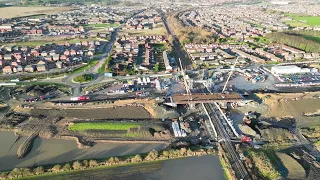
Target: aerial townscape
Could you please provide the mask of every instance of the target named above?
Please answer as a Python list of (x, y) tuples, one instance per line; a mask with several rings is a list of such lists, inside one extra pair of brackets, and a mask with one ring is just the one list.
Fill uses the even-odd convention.
[(45, 179), (56, 180), (60, 179), (73, 180), (85, 179), (104, 180), (148, 180), (152, 179), (181, 180), (320, 180), (320, 0), (160, 0), (156, 1), (132, 0), (0, 0), (0, 180), (15, 179), (41, 180)]

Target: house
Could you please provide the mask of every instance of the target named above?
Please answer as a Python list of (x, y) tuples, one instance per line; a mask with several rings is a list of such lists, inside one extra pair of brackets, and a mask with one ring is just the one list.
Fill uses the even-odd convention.
[(93, 51), (88, 51), (87, 55), (90, 57), (94, 55)]
[(24, 69), (25, 72), (34, 72), (34, 68), (35, 70), (34, 65), (27, 65)]
[(58, 61), (59, 59), (59, 54), (53, 54), (52, 57), (53, 62), (54, 61)]
[(23, 72), (23, 67), (21, 65), (17, 65), (19, 66), (16, 66), (17, 71), (19, 72)]
[(49, 55), (44, 58), (46, 61), (52, 61), (52, 56)]
[(12, 58), (11, 54), (6, 54), (3, 56), (3, 60), (11, 60)]
[(65, 60), (63, 61), (67, 60), (67, 56), (65, 55), (61, 55), (60, 58), (60, 60)]
[(37, 65), (37, 70), (38, 72), (42, 72), (46, 71), (46, 66), (42, 64), (38, 64), (40, 65)]
[(12, 71), (12, 67), (10, 66), (5, 66), (2, 70), (4, 74), (10, 74), (14, 71)]
[(63, 69), (63, 62), (59, 61), (55, 63), (57, 68), (61, 69), (62, 67)]
[(164, 65), (165, 65), (166, 71), (172, 71), (173, 69), (171, 65), (170, 64), (167, 53), (166, 51), (163, 51), (163, 55)]

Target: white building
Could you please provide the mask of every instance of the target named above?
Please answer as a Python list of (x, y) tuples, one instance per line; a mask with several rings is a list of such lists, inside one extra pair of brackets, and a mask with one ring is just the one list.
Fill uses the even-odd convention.
[(272, 67), (271, 72), (271, 73), (275, 75), (288, 74), (294, 74), (305, 73), (309, 73), (310, 71), (310, 69), (306, 68), (301, 68), (297, 66), (293, 65), (290, 65), (286, 66), (276, 66)]
[(167, 53), (166, 51), (163, 51), (163, 56), (164, 64), (167, 72), (168, 71), (172, 71), (173, 67), (172, 69), (172, 65), (171, 67), (170, 65)]

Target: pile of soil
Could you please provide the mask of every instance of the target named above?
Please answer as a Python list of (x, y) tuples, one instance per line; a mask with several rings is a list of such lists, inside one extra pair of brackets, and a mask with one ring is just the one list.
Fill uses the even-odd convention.
[(26, 91), (27, 95), (32, 96), (42, 96), (48, 93), (56, 92), (55, 91), (59, 89), (55, 86), (48, 85), (48, 86), (33, 85), (26, 88)]

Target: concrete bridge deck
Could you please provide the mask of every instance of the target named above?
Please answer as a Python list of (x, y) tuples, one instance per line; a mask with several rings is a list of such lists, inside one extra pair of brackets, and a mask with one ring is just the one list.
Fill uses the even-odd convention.
[(243, 99), (241, 95), (237, 93), (224, 94), (220, 93), (204, 94), (206, 93), (200, 93), (196, 94), (189, 95), (185, 94), (176, 94), (172, 96), (172, 102), (176, 104), (181, 104), (196, 103), (200, 103), (219, 102), (233, 102), (242, 101)]

